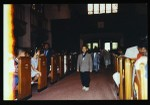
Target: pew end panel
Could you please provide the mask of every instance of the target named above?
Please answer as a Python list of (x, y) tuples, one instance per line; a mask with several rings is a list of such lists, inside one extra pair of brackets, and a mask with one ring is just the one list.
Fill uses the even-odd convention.
[(57, 70), (56, 57), (54, 54), (51, 58), (51, 66), (50, 79), (50, 83), (54, 83), (57, 82), (57, 76), (58, 78), (57, 74)]
[(44, 56), (40, 56), (38, 60), (38, 69), (41, 73), (41, 75), (39, 79), (38, 80), (38, 92), (39, 92), (47, 88), (47, 70), (46, 57)]
[(19, 79), (18, 88), (18, 100), (25, 100), (31, 97), (32, 96), (31, 85), (31, 58), (29, 57), (21, 57), (19, 58), (18, 69), (18, 75)]

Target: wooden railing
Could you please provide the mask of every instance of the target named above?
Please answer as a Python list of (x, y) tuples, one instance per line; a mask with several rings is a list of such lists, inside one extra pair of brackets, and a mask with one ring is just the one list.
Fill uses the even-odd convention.
[(144, 82), (146, 81), (143, 77), (145, 73), (144, 74), (145, 69), (145, 65), (142, 63), (140, 64), (140, 68), (137, 72), (139, 76), (137, 78), (137, 75), (135, 76), (134, 85), (132, 85), (133, 73), (134, 65), (135, 61), (134, 59), (130, 59), (125, 57), (114, 55), (113, 58), (114, 56), (113, 60), (114, 58), (114, 64), (115, 64), (114, 66), (115, 72), (119, 72), (120, 76), (119, 93), (119, 99), (122, 100), (131, 100), (135, 99), (134, 96), (135, 98), (133, 91), (134, 93), (133, 86), (134, 86), (136, 90), (137, 94), (137, 100), (147, 99), (147, 86), (145, 86)]

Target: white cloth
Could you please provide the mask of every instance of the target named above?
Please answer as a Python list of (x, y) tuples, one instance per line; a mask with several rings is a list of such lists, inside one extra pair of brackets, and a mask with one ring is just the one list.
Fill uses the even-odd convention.
[(119, 72), (115, 72), (113, 75), (113, 78), (117, 86), (119, 87), (120, 81), (120, 73)]
[(127, 48), (126, 52), (125, 53), (125, 57), (130, 58), (137, 58), (137, 54), (139, 53), (138, 48), (138, 46), (135, 46)]
[(148, 56), (143, 56), (141, 57), (136, 61), (134, 65), (135, 65), (135, 69), (138, 70), (140, 69), (140, 64), (143, 63), (146, 65), (148, 60), (147, 57)]
[[(31, 65), (35, 68), (36, 68), (37, 71), (38, 63), (38, 59), (36, 59), (32, 57), (31, 60)], [(31, 68), (31, 77), (34, 77), (38, 72), (32, 69), (32, 66)]]

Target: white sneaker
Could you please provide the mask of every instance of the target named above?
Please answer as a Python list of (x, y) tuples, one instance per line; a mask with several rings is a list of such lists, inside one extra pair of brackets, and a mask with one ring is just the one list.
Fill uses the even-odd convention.
[(84, 86), (83, 85), (82, 90), (85, 90), (87, 88)]
[(89, 89), (89, 87), (85, 87), (85, 91), (88, 91)]

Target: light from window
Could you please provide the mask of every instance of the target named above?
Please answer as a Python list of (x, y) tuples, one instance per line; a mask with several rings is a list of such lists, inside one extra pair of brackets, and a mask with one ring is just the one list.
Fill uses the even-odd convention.
[(94, 14), (99, 14), (99, 4), (94, 4)]
[(91, 14), (93, 14), (93, 4), (88, 4), (88, 12), (89, 16)]
[(111, 13), (111, 4), (106, 4), (106, 13)]
[(105, 4), (100, 4), (100, 14), (105, 13)]
[(93, 14), (97, 14), (110, 13), (117, 13), (118, 11), (118, 4), (116, 3), (110, 4), (112, 3), (106, 3), (108, 4), (102, 3), (103, 4), (99, 3), (101, 4), (88, 4), (88, 13), (89, 15)]
[(93, 44), (93, 50), (96, 46), (98, 49), (98, 43), (96, 42), (94, 43)]
[(105, 50), (110, 51), (110, 42), (106, 42), (105, 45)]
[(112, 45), (112, 49), (114, 50), (118, 48), (118, 43), (117, 42), (113, 42)]
[(112, 13), (117, 13), (118, 11), (118, 4), (112, 4)]
[(91, 44), (89, 43), (87, 45), (89, 50), (90, 48), (91, 50)]

